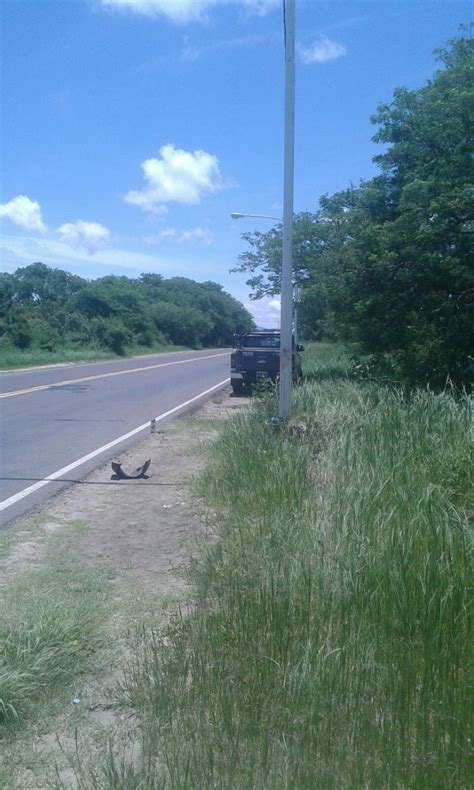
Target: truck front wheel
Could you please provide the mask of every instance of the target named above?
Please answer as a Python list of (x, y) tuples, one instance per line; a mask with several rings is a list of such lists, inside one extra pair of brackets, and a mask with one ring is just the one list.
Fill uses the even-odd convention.
[(239, 379), (232, 381), (232, 387), (233, 393), (237, 395), (242, 393), (244, 389), (244, 384), (243, 380)]

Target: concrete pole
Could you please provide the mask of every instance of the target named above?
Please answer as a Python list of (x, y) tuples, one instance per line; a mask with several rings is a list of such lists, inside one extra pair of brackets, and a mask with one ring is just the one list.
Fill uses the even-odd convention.
[(297, 283), (294, 283), (293, 291), (294, 311), (294, 316), (293, 325), (294, 323), (293, 332), (293, 336), (295, 348), (296, 349), (298, 342), (298, 311), (299, 291)]
[(295, 0), (283, 0), (284, 14), (285, 58), (284, 140), (283, 216), (283, 248), (282, 253), (280, 351), (280, 390), (279, 417), (287, 421), (291, 415), (292, 361), (292, 334), (293, 312), (292, 256), (293, 212), (294, 164), (295, 49)]

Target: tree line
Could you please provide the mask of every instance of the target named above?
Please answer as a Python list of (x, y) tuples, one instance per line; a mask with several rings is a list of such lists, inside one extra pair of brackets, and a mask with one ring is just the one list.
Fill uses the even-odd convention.
[(217, 347), (231, 344), (233, 334), (253, 329), (253, 319), (241, 304), (214, 282), (199, 283), (184, 277), (165, 279), (159, 274), (149, 273), (140, 275), (137, 279), (112, 275), (89, 281), (77, 275), (37, 262), (10, 273), (0, 273), (0, 348), (58, 350), (65, 347), (107, 349), (121, 355), (130, 347), (152, 348), (161, 344), (174, 344), (195, 347)]
[[(342, 340), (378, 368), (385, 368), (408, 381), (441, 384), (448, 378), (462, 384), (471, 377), (474, 365), (473, 158), (474, 65), (472, 37), (466, 31), (435, 53), (442, 66), (426, 85), (416, 90), (395, 89), (391, 103), (380, 105), (371, 120), (378, 127), (373, 140), (385, 147), (375, 159), (379, 171), (375, 177), (331, 195), (322, 196), (317, 211), (296, 214), (294, 225), (294, 255), (295, 279), (299, 285), (301, 333), (308, 338)], [(268, 231), (242, 234), (249, 245), (234, 270), (251, 273), (248, 281), (255, 299), (280, 292), (281, 224)]]

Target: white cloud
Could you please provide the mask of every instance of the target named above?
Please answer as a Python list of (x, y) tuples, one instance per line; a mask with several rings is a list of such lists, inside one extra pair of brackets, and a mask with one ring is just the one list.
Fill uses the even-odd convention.
[(298, 46), (298, 52), (303, 62), (307, 64), (316, 63), (324, 63), (338, 58), (346, 54), (346, 50), (343, 45), (325, 37), (321, 37), (307, 47)]
[(176, 229), (172, 228), (166, 228), (161, 231), (157, 236), (158, 237), (154, 237), (155, 241), (155, 244), (157, 239), (167, 239), (171, 238), (173, 239), (177, 238), (178, 233)]
[(249, 301), (244, 304), (245, 308), (250, 312), (257, 326), (265, 328), (279, 328), (280, 324), (280, 314), (281, 306), (279, 297), (265, 299)]
[(210, 43), (204, 46), (196, 47), (190, 43), (188, 37), (185, 37), (183, 48), (180, 55), (181, 61), (193, 63), (201, 57), (210, 53), (215, 52), (246, 47), (258, 47), (280, 40), (281, 35), (274, 32), (269, 32), (262, 34), (255, 34), (220, 40), (214, 40)]
[(103, 6), (129, 11), (133, 13), (149, 16), (163, 15), (173, 22), (180, 24), (193, 21), (206, 21), (208, 11), (212, 8), (221, 5), (237, 5), (245, 8), (250, 12), (262, 16), (278, 6), (280, 0), (101, 0)]
[(189, 229), (182, 232), (181, 237), (183, 241), (196, 242), (207, 246), (211, 244), (213, 240), (213, 236), (211, 232), (198, 226), (194, 228)]
[(183, 230), (178, 230), (174, 228), (166, 228), (162, 230), (157, 234), (154, 234), (144, 237), (144, 241), (149, 244), (157, 244), (164, 240), (171, 240), (179, 242), (188, 242), (201, 244), (207, 246), (213, 243), (214, 238), (212, 232), (198, 226), (197, 227)]
[(110, 237), (110, 231), (104, 226), (96, 222), (78, 220), (73, 223), (67, 223), (60, 226), (57, 231), (62, 240), (72, 245), (85, 249), (88, 254), (92, 255), (105, 246)]
[[(109, 248), (97, 252), (92, 255), (84, 249), (54, 238), (19, 236), (4, 236), (0, 241), (0, 249), (2, 253), (2, 259), (12, 270), (19, 266), (39, 260), (50, 266), (62, 268), (67, 264), (74, 267), (79, 274), (81, 265), (89, 268), (93, 265), (112, 273), (118, 268), (142, 271), (158, 271), (163, 273), (176, 274), (177, 261), (159, 256), (127, 249), (115, 248)], [(180, 263), (180, 273), (187, 268), (185, 264)]]
[(186, 43), (181, 53), (180, 58), (183, 62), (187, 62), (192, 63), (198, 60), (204, 52), (204, 48), (197, 48)]
[(144, 161), (141, 165), (147, 185), (141, 190), (131, 190), (125, 196), (125, 201), (153, 213), (162, 213), (166, 209), (165, 204), (171, 202), (187, 204), (198, 204), (203, 194), (207, 192), (214, 192), (221, 188), (221, 179), (218, 161), (216, 157), (202, 150), (191, 152), (178, 149), (171, 143), (160, 147), (160, 158), (150, 158)]
[(172, 22), (181, 23), (203, 19), (208, 8), (216, 4), (216, 0), (102, 0), (103, 5), (119, 9), (127, 10), (137, 14), (152, 16), (162, 15), (168, 17)]
[(251, 13), (262, 16), (277, 8), (281, 5), (281, 0), (232, 0), (238, 5), (244, 6)]
[(34, 231), (45, 232), (47, 229), (43, 222), (39, 203), (30, 199), (24, 195), (19, 195), (5, 204), (0, 204), (0, 216), (6, 217), (13, 223), (21, 227)]

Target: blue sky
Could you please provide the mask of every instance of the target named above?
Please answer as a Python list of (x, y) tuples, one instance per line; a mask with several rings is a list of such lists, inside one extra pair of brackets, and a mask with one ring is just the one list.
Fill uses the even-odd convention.
[[(0, 194), (2, 269), (9, 271), (37, 260), (91, 278), (111, 273), (138, 276), (143, 270), (215, 281), (251, 308), (259, 323), (271, 324), (277, 321), (278, 299), (249, 304), (245, 277), (228, 273), (245, 247), (240, 233), (255, 229), (265, 231), (273, 224), (264, 220), (230, 220), (230, 211), (280, 216), (282, 209), (283, 30), (281, 0), (3, 0), (2, 190)], [(378, 0), (369, 3), (362, 0), (296, 0), (297, 51), (296, 76), (295, 211), (316, 209), (319, 195), (333, 192), (374, 174), (371, 115), (379, 102), (389, 101), (395, 86), (422, 86), (435, 69), (432, 51), (458, 32), (459, 24), (470, 18), (471, 3), (464, 0)]]

